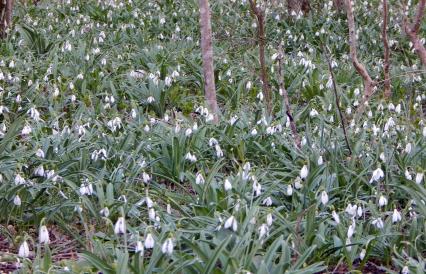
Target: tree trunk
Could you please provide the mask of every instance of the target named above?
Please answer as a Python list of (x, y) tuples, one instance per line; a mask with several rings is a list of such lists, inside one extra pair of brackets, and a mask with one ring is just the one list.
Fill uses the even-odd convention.
[(298, 14), (301, 12), (303, 12), (305, 14), (309, 13), (311, 8), (310, 4), (310, 0), (287, 0), (287, 6), (289, 14), (293, 14), (293, 12), (297, 14)]
[(354, 17), (352, 5), (352, 0), (346, 0), (346, 7), (348, 24), (349, 32), (349, 39), (350, 55), (353, 65), (358, 73), (362, 76), (364, 84), (364, 90), (363, 101), (358, 110), (362, 110), (364, 106), (364, 103), (368, 101), (369, 97), (373, 94), (373, 89), (375, 86), (375, 82), (372, 80), (363, 64), (358, 61), (357, 54), (357, 42)]
[(206, 100), (209, 110), (214, 116), (214, 122), (217, 123), (219, 118), (218, 119), (219, 110), (217, 102), (215, 86), (214, 72), (213, 57), (212, 36), (211, 21), (210, 9), (208, 0), (199, 0), (200, 17), (201, 37), (201, 45), (203, 65), (204, 83), (205, 94)]
[(333, 0), (333, 5), (334, 7), (338, 12), (343, 11), (344, 11), (345, 7), (345, 1), (343, 0)]
[(0, 0), (0, 35), (3, 39), (6, 36), (7, 32), (8, 28), (9, 29), (12, 22), (12, 18), (13, 10), (14, 0)]
[(410, 40), (413, 44), (413, 46), (421, 61), (424, 67), (425, 66), (426, 68), (426, 50), (423, 44), (419, 38), (418, 36), (418, 32), (425, 13), (426, 4), (426, 0), (420, 0), (418, 4), (416, 15), (414, 22), (410, 25), (407, 18), (404, 18), (403, 22), (403, 26), (406, 33)]
[(259, 53), (259, 59), (261, 70), (261, 75), (260, 75), (262, 83), (262, 89), (266, 102), (266, 106), (268, 115), (272, 115), (272, 98), (271, 89), (269, 83), (268, 75), (266, 66), (265, 61), (265, 30), (264, 13), (261, 8), (256, 6), (256, 4), (253, 0), (249, 0), (251, 8), (256, 18), (258, 23), (257, 27), (258, 33), (257, 32), (258, 37)]

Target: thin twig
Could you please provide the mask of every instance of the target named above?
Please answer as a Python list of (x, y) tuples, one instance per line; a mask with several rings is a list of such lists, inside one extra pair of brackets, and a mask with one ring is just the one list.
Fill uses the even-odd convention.
[(392, 94), (391, 93), (391, 87), (389, 71), (390, 65), (389, 56), (390, 58), (390, 52), (387, 34), (388, 14), (388, 4), (387, 0), (383, 0), (383, 19), (382, 38), (384, 46), (384, 95), (386, 98), (390, 98)]
[(425, 11), (426, 7), (426, 0), (420, 0), (417, 7), (416, 16), (413, 23), (410, 25), (408, 21), (408, 19), (405, 14), (405, 6), (404, 9), (403, 27), (405, 32), (409, 38), (412, 43), (415, 50), (420, 59), (423, 66), (426, 66), (426, 50), (423, 44), (419, 38), (418, 36), (418, 32), (420, 28), (421, 22), (424, 16)]
[(300, 137), (298, 134), (294, 119), (293, 118), (289, 101), (288, 93), (285, 87), (284, 79), (283, 68), (282, 62), (284, 57), (284, 53), (282, 48), (282, 44), (280, 42), (279, 46), (278, 55), (277, 60), (278, 58), (278, 65), (279, 85), (280, 93), (283, 97), (283, 99), (286, 111), (286, 114), (290, 122), (290, 126), (292, 133), (294, 139), (297, 147), (300, 149), (301, 147), (301, 142)]
[(341, 109), (340, 108), (340, 102), (337, 90), (336, 82), (335, 79), (333, 69), (328, 52), (328, 48), (324, 47), (323, 46), (325, 56), (327, 61), (330, 73), (332, 79), (334, 95), (335, 95), (335, 99), (336, 107), (337, 107), (340, 118), (346, 144), (349, 151), (349, 154), (352, 155), (352, 151), (349, 143), (345, 124), (345, 120)]

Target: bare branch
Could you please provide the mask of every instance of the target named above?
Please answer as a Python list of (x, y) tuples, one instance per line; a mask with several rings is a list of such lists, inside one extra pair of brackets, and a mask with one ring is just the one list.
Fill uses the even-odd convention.
[(353, 13), (352, 0), (346, 0), (346, 5), (345, 5), (347, 13), (348, 24), (349, 30), (349, 36), (350, 56), (353, 64), (358, 73), (360, 74), (363, 79), (364, 85), (364, 92), (363, 103), (361, 106), (366, 102), (373, 93), (373, 88), (375, 87), (376, 83), (372, 80), (363, 64), (358, 61), (357, 54), (357, 41), (356, 34), (354, 17)]
[(212, 35), (210, 9), (208, 0), (199, 0), (200, 16), (201, 38), (201, 44), (203, 64), (203, 68), (205, 91), (206, 100), (210, 111), (214, 114), (214, 122), (218, 124), (218, 118), (219, 110), (216, 95), (214, 73), (213, 58)]
[(259, 59), (261, 70), (261, 75), (260, 75), (262, 83), (262, 89), (266, 102), (267, 113), (270, 115), (272, 114), (272, 96), (270, 87), (268, 77), (267, 69), (265, 63), (265, 47), (264, 16), (264, 12), (256, 5), (256, 1), (252, 0), (249, 0), (250, 6), (253, 13), (257, 19), (258, 24), (257, 25), (257, 32), (258, 30), (257, 36), (259, 47)]
[(328, 49), (324, 47), (324, 52), (328, 65), (330, 73), (332, 79), (333, 89), (335, 97), (335, 101), (336, 105), (340, 118), (346, 144), (349, 151), (349, 154), (352, 155), (352, 151), (349, 142), (346, 129), (345, 120), (341, 109), (340, 108), (340, 100), (338, 95), (336, 83), (332, 65), (328, 53)]
[(281, 43), (279, 46), (278, 55), (277, 60), (278, 58), (278, 65), (279, 85), (280, 93), (283, 97), (283, 99), (286, 111), (286, 114), (290, 122), (290, 126), (292, 133), (294, 139), (297, 147), (301, 149), (301, 140), (299, 135), (298, 134), (294, 119), (293, 118), (291, 111), (288, 94), (286, 89), (285, 87), (283, 69), (283, 62), (284, 54)]
[(388, 16), (388, 4), (387, 0), (383, 0), (383, 21), (382, 34), (382, 38), (384, 46), (384, 94), (386, 98), (392, 97), (391, 96), (391, 88), (389, 71), (390, 65), (390, 52), (387, 34)]

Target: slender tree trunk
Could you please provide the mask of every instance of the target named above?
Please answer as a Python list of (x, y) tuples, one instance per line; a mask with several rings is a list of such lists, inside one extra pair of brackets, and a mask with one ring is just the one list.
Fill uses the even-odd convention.
[(214, 122), (218, 123), (219, 108), (218, 107), (216, 95), (214, 74), (213, 55), (212, 38), (211, 17), (209, 4), (208, 0), (199, 0), (200, 17), (201, 37), (201, 43), (203, 67), (205, 95), (208, 107), (214, 116)]
[(265, 37), (264, 14), (261, 8), (257, 7), (255, 1), (249, 0), (251, 8), (254, 14), (257, 19), (258, 24), (257, 25), (258, 34), (259, 55), (259, 59), (261, 70), (262, 91), (266, 101), (267, 114), (272, 115), (272, 96), (270, 87), (269, 83), (267, 70), (265, 62)]
[(14, 0), (6, 0), (4, 3), (4, 0), (0, 0), (0, 36), (4, 38), (7, 34), (7, 30), (9, 29), (12, 22), (12, 18), (13, 10)]
[(336, 10), (340, 12), (340, 11), (344, 11), (345, 7), (345, 1), (343, 0), (333, 0), (333, 5)]
[(419, 2), (417, 8), (416, 16), (413, 23), (410, 25), (407, 18), (405, 17), (403, 21), (403, 25), (405, 32), (413, 44), (413, 46), (421, 61), (424, 67), (425, 66), (426, 68), (426, 50), (423, 44), (420, 40), (418, 36), (418, 32), (420, 28), (425, 12), (426, 4), (426, 0), (419, 0)]
[(387, 0), (383, 0), (383, 21), (382, 34), (382, 38), (384, 46), (384, 95), (386, 98), (390, 98), (392, 94), (391, 91), (390, 75), (389, 74), (390, 62), (389, 57), (390, 59), (390, 52), (387, 34), (388, 18), (388, 4)]
[(301, 140), (299, 135), (298, 134), (295, 122), (292, 115), (291, 108), (287, 91), (285, 87), (283, 69), (283, 62), (284, 54), (281, 43), (279, 46), (278, 59), (278, 67), (279, 83), (280, 95), (282, 95), (287, 117), (288, 118), (290, 122), (290, 126), (295, 143), (298, 148), (301, 148)]
[(368, 101), (369, 97), (373, 94), (373, 90), (376, 84), (371, 78), (363, 64), (358, 61), (357, 52), (357, 42), (354, 17), (352, 4), (352, 0), (346, 0), (345, 4), (346, 6), (347, 15), (349, 31), (349, 39), (350, 55), (353, 65), (358, 73), (360, 74), (363, 79), (364, 85), (364, 93), (363, 102), (360, 107), (362, 109), (365, 102)]

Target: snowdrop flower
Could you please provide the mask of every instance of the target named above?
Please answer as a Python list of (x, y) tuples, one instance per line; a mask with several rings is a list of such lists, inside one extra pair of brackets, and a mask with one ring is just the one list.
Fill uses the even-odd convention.
[(252, 137), (253, 136), (257, 135), (257, 131), (255, 127), (251, 132)]
[(82, 183), (79, 190), (80, 194), (80, 195), (84, 196), (82, 195), (89, 195), (89, 196), (93, 194), (93, 185), (90, 183)]
[(109, 218), (110, 212), (108, 207), (104, 207), (106, 208), (101, 209), (99, 213), (100, 213), (100, 215), (107, 218), (108, 216)]
[(298, 176), (297, 176), (294, 182), (294, 185), (296, 189), (301, 189), (303, 186), (301, 178)]
[(20, 246), (19, 248), (18, 255), (19, 256), (24, 258), (28, 258), (30, 254), (29, 247), (27, 241), (24, 241)]
[(349, 238), (351, 238), (355, 232), (355, 224), (354, 222), (348, 227), (347, 236)]
[(404, 148), (405, 153), (410, 154), (411, 150), (412, 150), (412, 146), (411, 143), (407, 143), (405, 149)]
[(378, 229), (382, 229), (384, 228), (384, 224), (381, 218), (376, 218), (378, 219), (374, 219), (372, 222), (372, 224), (376, 226)]
[(399, 114), (401, 113), (401, 106), (402, 105), (398, 104), (395, 109), (395, 112)]
[(319, 113), (318, 114), (317, 110), (313, 109), (310, 111), (310, 117), (314, 117), (318, 115)]
[(15, 176), (14, 183), (15, 181), (15, 185), (20, 185), (25, 184), (26, 181), (25, 180), (20, 174), (18, 174)]
[(197, 185), (202, 184), (206, 183), (205, 182), (205, 180), (203, 176), (199, 171), (196, 176), (196, 180), (195, 182)]
[(249, 81), (246, 83), (246, 89), (249, 90), (252, 88), (252, 83), (253, 82)]
[(45, 173), (44, 169), (42, 165), (41, 165), (35, 169), (34, 174), (34, 175), (42, 177), (46, 174)]
[(410, 272), (408, 266), (404, 266), (402, 270), (401, 269), (401, 274), (409, 274)]
[(300, 178), (303, 179), (307, 178), (309, 171), (308, 172), (308, 168), (305, 164), (300, 171)]
[(271, 226), (273, 222), (273, 217), (271, 213), (268, 213), (266, 217), (266, 222), (268, 226)]
[(390, 103), (388, 106), (388, 110), (390, 111), (394, 111), (395, 109), (395, 107), (393, 103)]
[(345, 210), (346, 213), (352, 216), (355, 216), (357, 213), (357, 205), (348, 204), (348, 205)]
[(359, 256), (360, 260), (363, 260), (364, 259), (366, 254), (366, 250), (364, 249), (362, 249)]
[(20, 198), (19, 195), (16, 195), (13, 200), (14, 205), (19, 206), (21, 206), (21, 202), (22, 203)]
[(382, 207), (387, 205), (388, 203), (388, 202), (387, 198), (382, 195), (379, 197), (379, 206)]
[[(233, 126), (236, 122), (238, 119), (238, 117), (236, 116), (232, 116), (229, 121), (230, 125)], [(424, 134), (425, 137), (426, 135), (426, 134)], [(424, 132), (426, 133), (426, 131)], [(425, 128), (426, 130), (426, 127)]]
[(154, 102), (155, 102), (155, 98), (153, 96), (149, 96), (147, 99), (147, 102), (150, 104)]
[(259, 92), (256, 97), (258, 99), (261, 101), (263, 101), (264, 97), (264, 96), (262, 92)]
[(147, 184), (148, 183), (149, 183), (151, 179), (150, 175), (145, 172), (143, 172), (142, 176), (143, 182)]
[(30, 108), (27, 112), (30, 116), (30, 117), (36, 121), (39, 121), (40, 119), (40, 114), (36, 108), (34, 107)]
[(230, 181), (228, 180), (230, 179), (225, 179), (224, 183), (224, 187), (225, 191), (229, 191), (232, 190), (232, 185)]
[(267, 206), (271, 206), (273, 202), (272, 201), (271, 197), (266, 197), (268, 198), (265, 198), (262, 202), (263, 205)]
[(340, 224), (340, 218), (338, 214), (333, 210), (332, 212), (332, 216), (334, 220), (336, 223), (336, 224)]
[(39, 240), (40, 244), (48, 244), (50, 243), (50, 239), (48, 230), (46, 226), (44, 225), (40, 227), (39, 234)]
[(187, 160), (191, 162), (196, 162), (197, 160), (196, 156), (192, 154), (189, 152), (185, 155), (185, 160)]
[(25, 125), (22, 130), (21, 133), (21, 134), (25, 136), (25, 135), (29, 135), (32, 131), (31, 127), (27, 125)]
[(145, 125), (144, 130), (145, 132), (149, 132), (150, 130), (150, 129), (149, 125)]
[(329, 199), (328, 195), (326, 191), (322, 191), (321, 194), (321, 202), (324, 206), (328, 203)]
[(317, 163), (320, 167), (323, 163), (323, 157), (321, 156), (320, 155), (317, 161)]
[(187, 128), (189, 129), (186, 129), (185, 134), (185, 136), (189, 137), (192, 133), (192, 129), (191, 128)]
[(114, 227), (114, 233), (117, 235), (125, 234), (126, 232), (126, 226), (124, 217), (119, 217)]
[(150, 220), (152, 221), (156, 221), (156, 215), (155, 210), (154, 208), (150, 208), (148, 211), (148, 215)]
[(423, 128), (422, 133), (423, 137), (426, 137), (426, 126), (424, 127)]
[(261, 193), (261, 186), (258, 182), (256, 178), (254, 181), (253, 179), (253, 187), (252, 185), (253, 189), (254, 195), (256, 197), (260, 195)]
[(418, 185), (419, 184), (422, 182), (424, 175), (424, 174), (419, 172), (419, 173), (416, 174), (415, 181)]
[(154, 247), (155, 242), (153, 237), (151, 233), (148, 233), (145, 239), (145, 247), (146, 249), (150, 249)]
[(148, 196), (146, 196), (145, 201), (148, 208), (152, 208), (154, 203), (153, 203), (152, 199)]
[(387, 161), (386, 160), (386, 158), (384, 152), (382, 152), (379, 156), (380, 160), (383, 162)]
[(269, 233), (269, 228), (267, 224), (263, 224), (259, 227), (258, 231), (259, 229), (259, 239), (261, 239), (268, 235)]
[(412, 177), (409, 171), (406, 169), (405, 172), (405, 178), (408, 180), (412, 180)]
[(224, 154), (222, 150), (218, 144), (216, 145), (215, 146), (216, 154), (217, 158), (222, 158)]
[(163, 244), (161, 249), (163, 254), (172, 255), (173, 251), (173, 242), (171, 238), (168, 238)]
[(292, 196), (293, 192), (293, 190), (292, 185), (288, 185), (286, 192), (287, 197), (288, 196)]
[(141, 257), (143, 255), (144, 251), (144, 247), (142, 242), (141, 241), (137, 241), (135, 249), (135, 253), (140, 253)]
[(363, 212), (363, 210), (361, 206), (358, 206), (357, 211), (357, 216), (360, 217), (362, 216)]
[(402, 217), (400, 212), (395, 208), (392, 215), (392, 222), (395, 223), (396, 223), (402, 220)]
[(374, 181), (378, 182), (380, 179), (384, 177), (384, 173), (382, 169), (380, 167), (373, 171), (373, 173), (371, 178), (369, 182), (369, 183), (373, 183)]
[(224, 227), (226, 229), (231, 229), (231, 227), (234, 232), (236, 232), (237, 231), (238, 225), (236, 220), (234, 216), (230, 216), (225, 222)]

